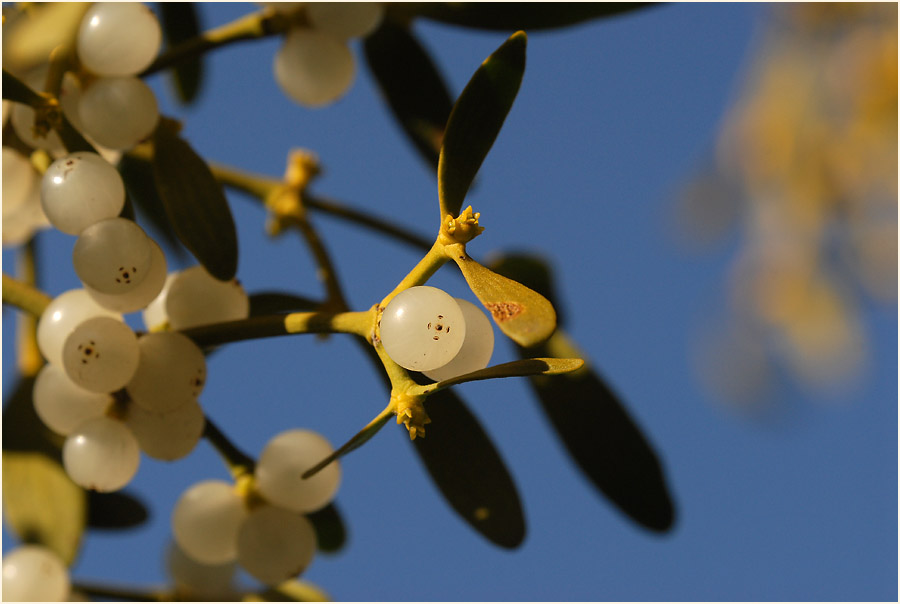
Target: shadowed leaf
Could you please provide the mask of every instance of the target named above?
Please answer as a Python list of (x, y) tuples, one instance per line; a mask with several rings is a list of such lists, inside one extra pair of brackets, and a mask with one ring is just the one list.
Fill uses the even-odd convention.
[(237, 268), (238, 254), (236, 228), (226, 199), (221, 186), (214, 177), (205, 161), (195, 153), (189, 144), (174, 133), (165, 123), (161, 123), (153, 135), (154, 147), (153, 164), (158, 193), (163, 202), (169, 219), (178, 237), (212, 276), (224, 282), (234, 278)]
[(168, 247), (181, 257), (185, 256), (185, 250), (168, 219), (164, 204), (157, 191), (152, 164), (147, 161), (135, 158), (125, 153), (121, 158), (117, 167), (123, 179), (128, 196), (141, 213), (153, 226), (156, 231), (166, 240)]
[(134, 496), (124, 492), (100, 493), (93, 491), (88, 491), (88, 514), (87, 523), (89, 528), (94, 529), (112, 530), (133, 528), (144, 524), (150, 516), (145, 504)]
[[(666, 531), (672, 527), (675, 517), (674, 505), (670, 496), (661, 464), (652, 448), (617, 396), (593, 368), (587, 366), (566, 375), (530, 377), (530, 381), (546, 414), (572, 457), (592, 483), (625, 513), (644, 527), (657, 531)], [(546, 263), (535, 257), (516, 255), (500, 259), (492, 264), (494, 268), (538, 290), (549, 297), (553, 296), (550, 270)], [(548, 341), (538, 346), (518, 349), (522, 357), (537, 355), (587, 358), (559, 328)]]
[(335, 504), (332, 503), (317, 511), (306, 515), (314, 527), (317, 539), (317, 549), (322, 552), (331, 553), (339, 551), (344, 545), (346, 541), (346, 529), (341, 516)]
[[(166, 42), (169, 48), (197, 36), (202, 32), (195, 4), (187, 2), (158, 2), (157, 6), (159, 10), (161, 24)], [(201, 86), (203, 70), (200, 54), (198, 56), (182, 60), (171, 71), (178, 99), (183, 103), (189, 104), (196, 98)]]
[(540, 374), (545, 375), (555, 375), (570, 372), (578, 369), (584, 364), (581, 359), (573, 358), (531, 358), (508, 362), (475, 371), (436, 383), (431, 387), (426, 387), (425, 392), (433, 392), (431, 388), (440, 389), (463, 383), (481, 380), (497, 378), (531, 376)]
[(545, 297), (520, 283), (492, 271), (464, 253), (453, 257), (472, 291), (490, 313), (494, 321), (503, 332), (519, 345), (530, 346), (545, 340), (551, 335), (556, 326), (556, 315), (553, 307)]
[(438, 170), (438, 190), (440, 202), (441, 220), (449, 213), (454, 217), (459, 214), (467, 192), (485, 157), (492, 146), (515, 99), (524, 73), (527, 38), (524, 32), (516, 32), (482, 63), (457, 100), (449, 117), (440, 154)]
[(393, 114), (417, 149), (432, 166), (437, 169), (444, 129), (452, 108), (452, 99), (442, 78), (428, 54), (408, 28), (386, 19), (377, 30), (365, 39), (364, 45), (367, 62)]
[(525, 522), (517, 489), (504, 463), (487, 435), (476, 419), (452, 390), (443, 390), (431, 394), (426, 401), (426, 410), (432, 421), (428, 425), (427, 436), (411, 441), (441, 492), (458, 514), (471, 526), (494, 544), (512, 549), (521, 545), (525, 535)]
[(446, 23), (472, 28), (507, 31), (522, 30), (540, 30), (567, 26), (593, 19), (612, 16), (652, 6), (652, 3), (585, 2), (537, 2), (531, 3), (469, 2), (449, 3), (417, 3), (415, 8), (409, 7), (423, 17)]

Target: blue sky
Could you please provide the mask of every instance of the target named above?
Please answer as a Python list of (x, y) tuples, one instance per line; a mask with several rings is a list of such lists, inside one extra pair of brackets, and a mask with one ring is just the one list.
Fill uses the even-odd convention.
[[(551, 259), (570, 332), (623, 399), (662, 459), (679, 514), (673, 531), (660, 537), (632, 524), (595, 491), (571, 463), (521, 379), (467, 384), (458, 390), (490, 434), (521, 491), (529, 532), (521, 549), (511, 552), (492, 547), (455, 516), (430, 481), (401, 428), (392, 424), (343, 462), (344, 480), (337, 501), (350, 533), (343, 553), (319, 556), (304, 576), (340, 600), (895, 600), (897, 596), (897, 309), (867, 307), (866, 321), (874, 352), (867, 379), (841, 401), (824, 403), (796, 388), (781, 393), (769, 413), (752, 420), (729, 411), (703, 393), (691, 369), (689, 347), (710, 309), (722, 303), (725, 274), (736, 241), (727, 241), (711, 255), (692, 256), (677, 244), (671, 212), (679, 186), (708, 155), (724, 112), (736, 93), (766, 11), (761, 4), (666, 5), (605, 21), (530, 35), (526, 70), (520, 93), (468, 199), (481, 213), (486, 232), (468, 247), (474, 256), (527, 248)], [(353, 46), (359, 72), (348, 96), (325, 110), (304, 110), (283, 97), (270, 74), (276, 39), (223, 48), (210, 56), (202, 101), (187, 110), (175, 104), (165, 77), (152, 78), (163, 113), (185, 120), (184, 135), (206, 158), (278, 177), (291, 147), (306, 147), (318, 153), (324, 169), (313, 189), (430, 236), (435, 231), (436, 180), (392, 121), (365, 67), (359, 44)], [(245, 450), (256, 456), (270, 437), (291, 427), (312, 427), (340, 445), (385, 406), (386, 398), (378, 376), (350, 340), (297, 336), (233, 344), (212, 357), (202, 403), (208, 415)], [(171, 464), (145, 459), (129, 490), (150, 504), (152, 518), (138, 530), (89, 534), (74, 572), (77, 579), (149, 585), (165, 583), (163, 552), (169, 538), (169, 510), (181, 492), (196, 481), (228, 476), (211, 447), (202, 442), (187, 459)], [(362, 310), (383, 297), (419, 259), (418, 252), (327, 216), (313, 215), (339, 269), (351, 306)], [(265, 240), (265, 214), (253, 200), (230, 194), (241, 246), (238, 276), (249, 292), (276, 288), (316, 296), (315, 268), (297, 237)], [(419, 22), (415, 28), (455, 94), (506, 35)], [(46, 289), (54, 295), (78, 285), (68, 257), (74, 238), (49, 232), (40, 239)], [(204, 4), (201, 14), (207, 27), (221, 24), (252, 10), (252, 4)], [(453, 267), (446, 267), (431, 282), (461, 297), (473, 298)], [(12, 386), (12, 313), (4, 313), (4, 394)], [(513, 350), (499, 334), (493, 362), (511, 361)], [(4, 270), (10, 271), (12, 255), (4, 250)], [(4, 526), (4, 552), (12, 543)]]

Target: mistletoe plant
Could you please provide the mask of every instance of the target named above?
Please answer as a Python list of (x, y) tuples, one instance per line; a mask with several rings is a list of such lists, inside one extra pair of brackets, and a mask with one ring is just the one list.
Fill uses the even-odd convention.
[[(364, 444), (393, 418), (405, 427), (416, 451), (449, 503), (471, 527), (499, 546), (515, 549), (525, 537), (525, 522), (514, 482), (484, 431), (451, 387), (476, 380), (528, 376), (545, 411), (574, 459), (596, 486), (637, 523), (656, 531), (667, 531), (675, 517), (662, 472), (653, 452), (614, 395), (559, 326), (548, 268), (539, 258), (508, 255), (487, 268), (468, 253), (467, 244), (484, 233), (480, 213), (465, 205), (466, 195), (516, 98), (525, 68), (527, 34), (516, 30), (477, 70), (454, 104), (408, 24), (419, 16), (489, 28), (562, 25), (620, 9), (573, 5), (561, 13), (542, 3), (511, 11), (492, 5), (364, 5), (351, 17), (328, 4), (269, 8), (211, 32), (200, 33), (190, 5), (161, 3), (163, 29), (143, 5), (98, 3), (84, 13), (61, 7), (53, 16), (74, 31), (45, 58), (40, 81), (3, 69), (3, 95), (14, 103), (12, 127), (4, 129), (4, 195), (8, 192), (7, 169), (35, 171), (41, 214), (58, 230), (77, 236), (72, 264), (84, 287), (51, 298), (35, 287), (34, 220), (23, 233), (19, 276), (3, 275), (3, 303), (25, 311), (18, 362), (22, 378), (4, 411), (3, 493), (5, 517), (26, 545), (4, 557), (3, 588), (25, 599), (62, 599), (69, 595), (68, 571), (86, 528), (133, 526), (147, 516), (140, 501), (119, 491), (135, 474), (142, 454), (169, 462), (187, 456), (202, 437), (214, 446), (230, 469), (233, 482), (205, 480), (185, 491), (172, 512), (177, 593), (145, 594), (75, 583), (88, 593), (118, 597), (239, 597), (228, 573), (236, 562), (268, 588), (264, 598), (318, 599), (324, 595), (313, 586), (294, 580), (316, 553), (342, 547), (344, 523), (332, 502), (341, 481), (339, 459)], [(155, 115), (155, 101), (138, 76), (172, 68), (185, 101), (196, 93), (202, 53), (236, 41), (283, 34), (287, 37), (274, 66), (279, 83), (298, 102), (316, 106), (342, 93), (346, 37), (364, 36), (367, 60), (401, 126), (437, 172), (438, 220), (433, 242), (378, 218), (310, 193), (319, 166), (312, 153), (292, 152), (282, 180), (253, 174), (203, 160), (180, 134), (180, 123)], [(310, 430), (289, 430), (274, 436), (256, 460), (241, 450), (207, 415), (198, 401), (206, 379), (206, 355), (243, 340), (302, 334), (348, 334), (382, 370), (389, 391), (385, 407), (339, 448)], [(236, 229), (222, 186), (250, 194), (268, 209), (270, 235), (297, 230), (317, 263), (327, 295), (318, 302), (287, 292), (259, 292), (248, 296), (236, 278), (238, 255)], [(311, 210), (333, 214), (420, 248), (424, 254), (400, 282), (366, 308), (353, 310), (345, 298), (334, 263), (309, 216)], [(172, 241), (189, 249), (200, 265), (168, 274), (163, 249), (135, 223), (134, 206), (140, 206)], [(485, 310), (425, 284), (447, 262), (453, 262)], [(490, 320), (516, 345), (522, 359), (489, 366), (494, 341)], [(306, 45), (316, 41), (330, 69), (316, 82), (303, 59)], [(133, 332), (121, 315), (142, 310), (146, 331)], [(399, 55), (413, 66), (405, 77), (386, 67)], [(38, 580), (38, 568), (51, 568), (52, 580)], [(171, 46), (157, 57), (162, 30)], [(125, 33), (128, 39), (121, 52), (109, 52)]]

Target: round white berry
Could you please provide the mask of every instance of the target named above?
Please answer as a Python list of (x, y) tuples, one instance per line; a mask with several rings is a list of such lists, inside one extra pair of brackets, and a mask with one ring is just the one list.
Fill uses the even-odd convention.
[(40, 602), (64, 601), (68, 598), (71, 586), (68, 570), (60, 557), (47, 547), (38, 545), (23, 545), (4, 555), (2, 562), (2, 593), (4, 601), (17, 601)]
[(272, 505), (261, 505), (253, 510), (244, 521), (239, 530), (237, 542), (239, 564), (258, 580), (267, 585), (276, 585), (301, 573), (313, 559), (316, 548), (316, 536), (312, 524), (302, 515)]
[(183, 334), (174, 332), (147, 333), (138, 340), (140, 359), (137, 369), (125, 388), (136, 404), (150, 411), (163, 412), (172, 411), (196, 399), (202, 391), (206, 378), (206, 364), (204, 355), (197, 345)]
[(182, 494), (173, 510), (171, 523), (174, 537), (178, 545), (186, 555), (203, 564), (222, 564), (234, 560), (238, 554), (238, 533), (248, 514), (243, 500), (235, 491), (231, 484), (217, 480), (209, 480), (195, 484)]
[(162, 34), (160, 25), (153, 13), (143, 3), (131, 2), (114, 3), (110, 2), (97, 2), (87, 11), (80, 25), (77, 36), (77, 53), (83, 65), (95, 74), (107, 76), (123, 76), (136, 74), (148, 67), (158, 53), (161, 44)]
[(236, 561), (212, 565), (200, 563), (189, 556), (179, 547), (176, 542), (172, 542), (168, 548), (167, 561), (167, 566), (176, 588), (176, 599), (180, 601), (239, 601), (240, 597), (234, 579), (237, 568)]
[(81, 322), (70, 334), (63, 345), (62, 356), (62, 365), (68, 377), (77, 385), (88, 390), (101, 393), (110, 392), (123, 388), (133, 376), (138, 366), (139, 352), (137, 337), (130, 327), (118, 319), (110, 317), (93, 317)]
[(353, 56), (345, 42), (331, 35), (314, 30), (301, 28), (290, 30), (283, 44), (275, 56), (273, 66), (275, 79), (285, 94), (301, 105), (313, 107), (326, 105), (340, 98), (350, 87), (354, 79), (355, 69)]
[(249, 314), (249, 299), (243, 288), (236, 280), (220, 281), (211, 276), (202, 266), (198, 265), (179, 272), (163, 290), (165, 314), (171, 328), (175, 330), (181, 330), (202, 325), (247, 318)]
[(164, 412), (156, 411), (149, 411), (137, 404), (129, 404), (125, 421), (137, 439), (140, 449), (148, 456), (165, 461), (173, 461), (187, 456), (201, 439), (205, 423), (204, 413), (199, 403), (195, 400), (190, 400), (176, 409)]
[(130, 313), (144, 308), (155, 298), (159, 295), (166, 281), (167, 273), (167, 263), (163, 251), (156, 242), (148, 238), (151, 250), (150, 264), (144, 277), (138, 285), (126, 292), (109, 294), (98, 291), (85, 284), (84, 289), (97, 303), (107, 309), (122, 313)]
[(463, 313), (456, 301), (444, 291), (430, 286), (416, 286), (403, 291), (394, 297), (384, 309), (380, 323), (381, 340), (388, 355), (399, 365), (409, 370), (424, 371), (438, 368), (450, 362), (460, 350), (465, 339), (466, 325)]
[(281, 433), (270, 440), (260, 456), (255, 471), (258, 489), (269, 502), (293, 511), (306, 513), (316, 511), (332, 501), (340, 485), (341, 471), (338, 462), (334, 461), (311, 477), (303, 479), (301, 475), (335, 451), (328, 440), (318, 433), (308, 430), (297, 429)]
[(62, 353), (63, 347), (68, 337), (77, 326), (88, 318), (99, 316), (111, 317), (121, 320), (121, 315), (117, 313), (104, 308), (95, 302), (84, 289), (76, 289), (67, 291), (54, 298), (41, 315), (37, 327), (37, 342), (40, 352), (48, 362), (63, 367)]
[(101, 220), (118, 216), (124, 206), (125, 198), (125, 188), (121, 177), (116, 169), (99, 155), (89, 152), (76, 152), (53, 162), (44, 173), (41, 184), (41, 201), (44, 211), (52, 224), (58, 229), (69, 234), (76, 235), (89, 226)]
[(61, 367), (46, 363), (37, 374), (33, 388), (32, 398), (36, 413), (46, 426), (58, 434), (68, 435), (87, 419), (104, 415), (113, 400), (108, 394), (88, 391), (71, 381)]
[(137, 224), (130, 220), (118, 217), (102, 220), (85, 228), (79, 236), (73, 249), (73, 265), (76, 273), (83, 283), (100, 292), (108, 294), (126, 293), (136, 288), (143, 280), (149, 272), (152, 256), (151, 240)]
[(152, 133), (159, 119), (158, 106), (153, 92), (144, 82), (133, 76), (101, 77), (88, 86), (82, 93), (79, 102), (79, 113), (84, 133), (103, 146), (113, 149), (123, 150), (131, 148)]
[(445, 380), (484, 368), (488, 365), (492, 354), (494, 343), (494, 335), (491, 322), (486, 315), (480, 308), (468, 301), (460, 298), (455, 298), (462, 311), (466, 326), (466, 332), (463, 344), (456, 356), (447, 364), (435, 369), (423, 372), (425, 376), (436, 381)]
[(116, 491), (129, 483), (136, 473), (140, 462), (140, 453), (137, 441), (132, 433), (121, 421), (104, 416), (88, 419), (68, 436), (63, 447), (63, 461), (66, 472), (73, 481), (84, 488), (104, 492)]

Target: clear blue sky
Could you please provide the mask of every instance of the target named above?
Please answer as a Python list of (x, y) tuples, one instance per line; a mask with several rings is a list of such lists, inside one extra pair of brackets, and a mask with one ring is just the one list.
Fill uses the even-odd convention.
[[(459, 388), (505, 458), (523, 499), (529, 534), (519, 551), (497, 550), (471, 530), (445, 505), (410, 446), (404, 429), (392, 424), (343, 462), (344, 480), (337, 501), (349, 529), (348, 547), (337, 555), (319, 556), (304, 576), (340, 600), (895, 600), (897, 596), (897, 310), (871, 307), (866, 317), (875, 352), (868, 380), (843, 402), (829, 405), (794, 391), (780, 397), (776, 411), (757, 422), (732, 414), (704, 395), (691, 371), (688, 348), (708, 309), (720, 302), (732, 244), (707, 257), (687, 256), (673, 238), (672, 203), (680, 182), (707, 156), (728, 102), (734, 97), (765, 8), (757, 4), (667, 5), (623, 17), (530, 36), (526, 72), (518, 98), (469, 198), (488, 230), (468, 248), (477, 257), (512, 248), (538, 251), (552, 259), (570, 331), (621, 396), (663, 460), (678, 511), (676, 527), (661, 538), (636, 527), (596, 493), (567, 458), (522, 379), (481, 382)], [(304, 146), (317, 152), (325, 170), (313, 189), (430, 235), (436, 229), (436, 180), (392, 121), (355, 46), (358, 74), (350, 94), (330, 108), (314, 111), (295, 106), (278, 90), (270, 71), (278, 41), (269, 39), (217, 51), (208, 58), (208, 78), (201, 102), (188, 110), (175, 105), (164, 77), (152, 78), (163, 112), (186, 120), (183, 133), (206, 158), (280, 176), (288, 149)], [(310, 427), (341, 444), (385, 406), (386, 396), (377, 374), (349, 339), (296, 337), (233, 344), (211, 358), (203, 408), (242, 448), (255, 455), (272, 435), (292, 427)], [(152, 519), (136, 531), (89, 535), (74, 570), (75, 578), (150, 585), (166, 582), (163, 553), (169, 538), (169, 511), (181, 492), (195, 482), (228, 474), (205, 441), (186, 459), (169, 465), (146, 458), (129, 490), (151, 504)], [(352, 307), (362, 310), (383, 297), (419, 258), (418, 252), (323, 215), (313, 217), (337, 263)], [(230, 195), (241, 244), (238, 276), (249, 291), (278, 288), (317, 296), (314, 266), (296, 236), (269, 243), (264, 236), (265, 213), (251, 199)], [(454, 95), (506, 35), (421, 23), (414, 28), (441, 67)], [(52, 232), (40, 237), (46, 288), (53, 295), (78, 286), (68, 255), (75, 238)], [(252, 10), (252, 4), (204, 4), (203, 23), (212, 27)], [(11, 388), (13, 313), (4, 313), (4, 394)], [(455, 295), (473, 297), (448, 266), (433, 281)], [(499, 336), (494, 362), (512, 360), (512, 349)], [(4, 526), (4, 552), (12, 543)], [(4, 250), (4, 271), (13, 257)]]

